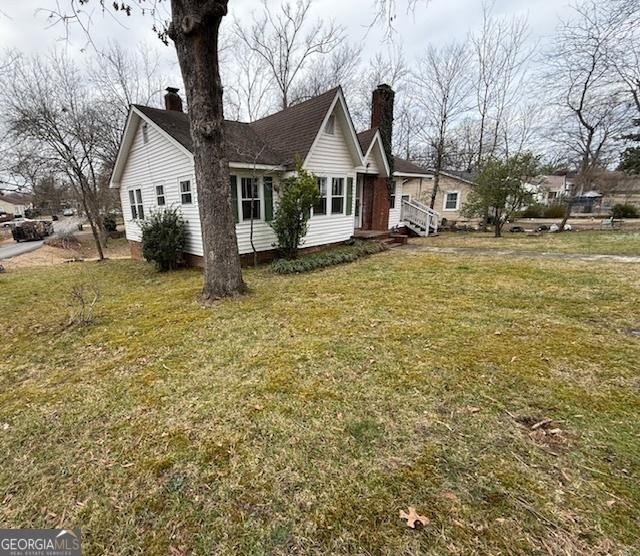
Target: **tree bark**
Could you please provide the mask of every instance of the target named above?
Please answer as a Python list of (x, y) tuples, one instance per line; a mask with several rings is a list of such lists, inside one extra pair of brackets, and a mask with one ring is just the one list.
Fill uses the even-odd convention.
[(440, 171), (437, 167), (434, 172), (433, 188), (432, 191), (430, 201), (430, 209), (434, 209), (436, 198), (438, 192), (440, 179)]
[(186, 91), (193, 145), (195, 174), (202, 234), (204, 266), (204, 281), (202, 295), (204, 302), (244, 293), (247, 289), (242, 277), (230, 194), (228, 161), (225, 156), (224, 143), (222, 88), (219, 70), (218, 46), (219, 30), (222, 19), (227, 13), (227, 0), (171, 0), (172, 22), (169, 29), (169, 37), (174, 41)]

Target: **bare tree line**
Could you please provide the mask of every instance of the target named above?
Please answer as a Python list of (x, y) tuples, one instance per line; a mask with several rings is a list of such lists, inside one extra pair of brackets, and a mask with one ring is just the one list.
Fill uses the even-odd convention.
[(59, 204), (58, 196), (51, 186), (55, 185), (59, 191), (69, 190), (79, 202), (92, 230), (99, 257), (103, 259), (107, 238), (103, 222), (106, 213), (117, 201), (108, 186), (109, 177), (116, 158), (130, 103), (154, 103), (160, 91), (157, 56), (141, 46), (134, 55), (112, 43), (107, 49), (84, 65), (76, 64), (62, 49), (44, 57), (15, 56), (12, 60), (4, 96), (0, 100), (5, 148), (3, 174), (11, 176), (13, 182), (36, 194), (48, 191), (52, 202)]

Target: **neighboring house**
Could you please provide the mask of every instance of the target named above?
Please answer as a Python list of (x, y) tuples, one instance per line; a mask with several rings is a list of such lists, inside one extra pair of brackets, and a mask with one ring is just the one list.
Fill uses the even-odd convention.
[(547, 205), (553, 204), (560, 201), (565, 197), (570, 194), (573, 183), (572, 178), (565, 174), (561, 175), (543, 175), (536, 181), (537, 191), (535, 195), (536, 201), (542, 204)]
[[(356, 229), (387, 230), (400, 224), (400, 206), (397, 200), (402, 197), (402, 182), (396, 182), (396, 195), (389, 197), (387, 185), (390, 171), (378, 125), (385, 110), (394, 109), (382, 103), (389, 86), (381, 85), (373, 92), (372, 129), (357, 136), (341, 87), (337, 87), (323, 94), (251, 123), (225, 121), (226, 151), (230, 172), (230, 195), (235, 218), (238, 247), (241, 256), (252, 253), (250, 233), (253, 218), (253, 244), (257, 251), (272, 254), (277, 240), (269, 224), (277, 207), (278, 189), (282, 180), (295, 174), (296, 160), (316, 176), (321, 199), (313, 209), (303, 247), (307, 248), (347, 241)], [(176, 89), (168, 88), (165, 97), (165, 110), (132, 104), (110, 184), (114, 188), (119, 188), (127, 238), (134, 257), (140, 257), (141, 221), (153, 211), (172, 206), (180, 207), (189, 231), (186, 250), (192, 264), (200, 265), (203, 252), (193, 158), (193, 150), (188, 117), (182, 110), (182, 102)]]
[(0, 195), (0, 212), (4, 212), (11, 214), (15, 217), (24, 217), (26, 210), (32, 207), (31, 198), (27, 195), (16, 193), (4, 193)]
[(640, 210), (640, 176), (636, 175), (631, 175), (615, 171), (617, 172), (606, 172), (596, 177), (594, 187), (601, 196), (598, 207), (602, 213), (608, 213), (615, 204), (629, 204), (633, 205)]
[[(441, 216), (443, 224), (458, 222), (467, 222), (470, 220), (462, 216), (461, 211), (474, 184), (474, 175), (470, 172), (464, 172), (451, 170), (441, 171), (439, 185), (435, 200), (434, 208)], [(406, 169), (408, 176), (402, 187), (404, 194), (425, 204), (430, 205), (433, 188), (433, 171), (422, 175), (417, 171), (427, 172), (412, 164), (402, 160), (396, 167)], [(411, 166), (416, 171), (411, 175)]]

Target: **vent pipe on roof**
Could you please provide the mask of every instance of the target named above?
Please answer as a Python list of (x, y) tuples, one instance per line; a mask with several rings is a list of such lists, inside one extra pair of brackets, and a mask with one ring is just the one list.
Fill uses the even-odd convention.
[(172, 111), (183, 112), (182, 99), (178, 93), (179, 89), (172, 87), (167, 87), (166, 90), (167, 92), (164, 97), (165, 103), (165, 110)]

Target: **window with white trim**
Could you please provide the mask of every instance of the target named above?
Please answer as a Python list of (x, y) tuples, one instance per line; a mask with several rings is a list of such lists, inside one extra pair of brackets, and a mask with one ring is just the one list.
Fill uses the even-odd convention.
[(327, 134), (334, 135), (335, 133), (335, 115), (331, 114), (327, 120), (325, 127), (325, 131)]
[(142, 193), (140, 188), (136, 188), (138, 189), (129, 190), (129, 198), (132, 220), (142, 220), (145, 218), (144, 214), (144, 210), (142, 198)]
[(327, 215), (327, 177), (317, 177), (317, 184), (320, 195), (319, 199), (314, 205), (313, 211), (314, 215)]
[(395, 180), (393, 180), (392, 183), (392, 193), (390, 196), (390, 209), (395, 209), (396, 207), (396, 190), (397, 184)]
[(179, 183), (180, 192), (181, 204), (185, 205), (186, 204), (192, 204), (193, 200), (192, 193), (191, 180), (180, 180)]
[(344, 178), (337, 178), (333, 177), (332, 182), (331, 214), (344, 214), (345, 198)]
[(258, 181), (257, 177), (241, 177), (241, 196), (242, 220), (252, 220), (252, 208), (253, 210), (253, 219), (255, 220), (260, 218), (261, 211), (259, 194)]
[(165, 206), (166, 204), (166, 199), (164, 191), (164, 186), (162, 185), (156, 185), (155, 187), (157, 203), (158, 206)]
[(444, 202), (444, 210), (457, 210), (458, 208), (459, 196), (459, 192), (455, 191), (456, 192), (446, 192)]

